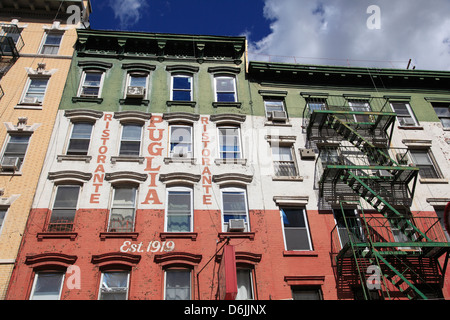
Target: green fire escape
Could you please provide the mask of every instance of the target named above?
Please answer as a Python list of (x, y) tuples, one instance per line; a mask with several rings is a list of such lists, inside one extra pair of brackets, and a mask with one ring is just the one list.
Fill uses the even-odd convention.
[[(391, 110), (388, 99), (358, 95), (348, 96), (335, 96), (324, 94), (302, 93), (306, 101), (303, 126), (309, 144), (319, 149), (319, 156), (316, 162), (316, 183), (321, 201), (334, 205), (334, 210), (338, 212), (337, 224), (332, 233), (332, 257), (338, 283), (346, 283), (361, 290), (361, 297), (366, 299), (381, 298), (393, 299), (406, 297), (410, 299), (427, 299), (432, 291), (442, 284), (446, 269), (450, 246), (437, 217), (413, 217), (407, 209), (411, 206), (420, 169), (411, 164), (408, 149), (390, 148), (396, 116)], [(438, 261), (445, 254), (443, 266)], [(358, 209), (356, 214), (347, 208)], [(378, 277), (370, 277), (371, 273)]]

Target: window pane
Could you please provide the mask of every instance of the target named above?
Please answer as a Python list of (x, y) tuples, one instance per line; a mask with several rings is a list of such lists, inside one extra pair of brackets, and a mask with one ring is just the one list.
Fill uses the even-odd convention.
[(303, 209), (281, 209), (282, 216), (284, 225), (286, 227), (306, 227), (306, 223), (305, 222)]
[(60, 34), (47, 34), (47, 35), (45, 43), (47, 45), (59, 45), (61, 41), (62, 35)]
[(142, 126), (138, 125), (124, 125), (123, 128), (122, 136), (122, 140), (139, 140), (140, 142), (141, 136), (141, 132)]
[(237, 272), (237, 287), (238, 291), (235, 300), (248, 300), (253, 299), (253, 294), (251, 278), (251, 270), (245, 269), (238, 269)]
[(123, 187), (123, 188), (118, 187), (114, 189), (114, 194), (113, 207), (123, 207), (134, 208), (135, 204), (136, 188), (127, 188)]
[(392, 106), (394, 110), (397, 114), (397, 115), (402, 116), (410, 116), (408, 109), (405, 103), (392, 103)]
[(100, 85), (102, 74), (103, 73), (93, 72), (86, 72), (85, 76), (84, 85), (87, 86), (94, 86), (99, 87)]
[(128, 280), (128, 272), (104, 272), (102, 279), (100, 300), (126, 300), (127, 296)]
[(130, 76), (130, 86), (142, 87), (146, 87), (146, 85), (147, 77), (141, 76)]
[(64, 274), (62, 273), (36, 273), (36, 281), (33, 294), (31, 298), (33, 300), (58, 300), (59, 298), (60, 291)]
[(2, 227), (3, 223), (7, 210), (5, 209), (0, 209), (0, 228)]
[(184, 213), (191, 212), (191, 193), (188, 191), (169, 191), (168, 198), (168, 211), (171, 213)]
[(450, 117), (448, 118), (442, 118), (440, 119), (442, 124), (444, 128), (450, 128)]
[(186, 77), (176, 76), (174, 77), (173, 78), (173, 88), (174, 90), (179, 89), (190, 90), (191, 88), (191, 77)]
[(72, 136), (72, 138), (89, 139), (90, 139), (91, 135), (92, 128), (92, 124), (90, 123), (75, 123), (73, 127)]
[(448, 106), (444, 106), (442, 107), (434, 107), (434, 109), (438, 117), (450, 117), (450, 107)]
[(298, 286), (293, 286), (292, 289), (293, 300), (321, 300), (321, 293), (319, 288), (304, 287)]
[(190, 143), (191, 141), (191, 128), (189, 127), (172, 127), (171, 130), (171, 142), (179, 142)]
[(54, 203), (54, 208), (76, 208), (77, 204), (78, 197), (79, 191), (80, 186), (59, 186), (57, 190), (57, 191)]
[(245, 196), (245, 192), (223, 192), (223, 208), (225, 212), (230, 213), (234, 212), (239, 213), (246, 212)]
[(188, 270), (167, 270), (166, 273), (166, 287), (165, 300), (190, 300), (190, 282), (191, 272)]
[(228, 77), (219, 77), (221, 78), (216, 78), (216, 88), (217, 92), (233, 92), (234, 94), (234, 78)]
[(291, 147), (272, 147), (272, 152), (274, 161), (292, 161), (292, 156)]
[(220, 94), (218, 91), (217, 96), (217, 101), (220, 102), (234, 102), (236, 101), (234, 93), (225, 93), (221, 92)]

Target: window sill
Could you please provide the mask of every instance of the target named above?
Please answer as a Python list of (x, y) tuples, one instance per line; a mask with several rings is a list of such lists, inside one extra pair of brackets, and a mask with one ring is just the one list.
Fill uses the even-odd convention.
[(440, 178), (419, 178), (420, 183), (425, 184), (448, 184), (448, 179)]
[(289, 123), (289, 121), (284, 122), (280, 122), (266, 121), (264, 124), (264, 126), (273, 126), (282, 127), (280, 126), (287, 127), (292, 127), (292, 124)]
[(301, 176), (272, 176), (272, 181), (303, 181), (304, 178)]
[(245, 166), (247, 163), (247, 159), (216, 159), (214, 160), (215, 164), (219, 165), (224, 164), (239, 164)]
[(67, 161), (83, 161), (87, 163), (90, 163), (92, 156), (82, 155), (57, 155), (57, 160), (58, 162)]
[(133, 240), (137, 240), (139, 233), (135, 232), (101, 232), (99, 236), (100, 236), (100, 240), (103, 241), (106, 239), (129, 238)]
[(111, 156), (111, 163), (115, 164), (117, 162), (138, 162), (139, 164), (143, 164), (145, 159), (144, 157), (134, 156)]
[(70, 239), (70, 241), (74, 241), (78, 235), (78, 233), (74, 232), (39, 232), (41, 233), (37, 233), (37, 237), (38, 241), (42, 241), (44, 239)]
[(196, 241), (198, 236), (198, 233), (194, 232), (161, 232), (160, 235), (160, 239), (164, 241), (164, 240), (169, 239), (189, 239), (193, 241)]
[(220, 232), (218, 235), (219, 239), (222, 240), (227, 239), (225, 238), (240, 239), (249, 239), (253, 241), (255, 236), (255, 232)]
[(398, 126), (399, 129), (408, 130), (423, 130), (423, 127), (421, 126)]
[[(0, 176), (20, 176), (22, 175), (22, 171), (0, 171)], [(2, 170), (1, 167), (0, 170)]]
[(97, 103), (99, 104), (103, 102), (103, 98), (91, 97), (72, 97), (72, 102), (90, 102)]
[(186, 101), (168, 100), (167, 102), (166, 100), (166, 105), (169, 106), (186, 106), (195, 107), (196, 105), (196, 101)]
[(24, 104), (19, 104), (14, 107), (14, 109), (27, 109), (38, 110), (42, 110), (43, 108), (42, 104), (28, 104), (22, 103)]
[(196, 163), (196, 158), (191, 158), (185, 157), (187, 158), (179, 157), (165, 157), (163, 161), (164, 161), (165, 164), (176, 163), (189, 163), (193, 165), (197, 164)]
[(283, 252), (283, 256), (288, 257), (318, 257), (318, 253), (317, 253), (313, 251), (300, 251), (288, 250), (284, 250)]
[(231, 107), (240, 108), (242, 104), (241, 102), (214, 102), (213, 101), (212, 106), (216, 108), (217, 107)]
[(148, 106), (150, 102), (148, 99), (132, 98), (124, 98), (126, 99), (121, 99), (119, 100), (119, 104), (124, 105), (143, 105)]

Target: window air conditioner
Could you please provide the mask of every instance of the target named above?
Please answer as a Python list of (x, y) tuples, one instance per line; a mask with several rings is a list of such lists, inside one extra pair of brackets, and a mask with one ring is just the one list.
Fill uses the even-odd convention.
[(144, 98), (145, 94), (145, 89), (144, 87), (136, 86), (128, 86), (127, 89), (127, 97), (130, 98)]
[(287, 115), (285, 111), (272, 111), (271, 113), (271, 117), (270, 117), (272, 121), (286, 121), (287, 119)]
[(41, 104), (37, 97), (24, 97), (22, 103), (27, 104)]
[(415, 126), (415, 123), (413, 119), (411, 118), (400, 118), (399, 121), (400, 125), (403, 126)]
[(244, 231), (245, 229), (245, 221), (242, 219), (230, 219), (229, 221), (229, 225), (228, 229), (230, 232), (237, 231)]
[(17, 157), (5, 157), (2, 159), (1, 166), (2, 170), (5, 171), (16, 171), (19, 169), (19, 165), (20, 159)]

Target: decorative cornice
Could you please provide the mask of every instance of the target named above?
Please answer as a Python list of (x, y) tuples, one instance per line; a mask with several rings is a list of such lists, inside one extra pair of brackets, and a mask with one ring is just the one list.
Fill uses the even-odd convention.
[(163, 113), (163, 120), (170, 122), (178, 121), (182, 122), (187, 121), (192, 123), (198, 121), (200, 117), (200, 115), (186, 112), (173, 112), (169, 113)]
[(157, 66), (148, 64), (142, 63), (126, 63), (122, 64), (122, 69), (133, 71), (144, 71), (148, 72), (153, 71), (157, 68), (155, 67)]
[(226, 113), (222, 113), (220, 114), (214, 114), (210, 116), (210, 121), (218, 123), (225, 123), (223, 122), (232, 123), (241, 123), (245, 122), (246, 118), (245, 114)]
[(48, 175), (48, 179), (57, 182), (69, 180), (75, 181), (83, 183), (88, 181), (92, 178), (92, 173), (87, 173), (78, 171), (70, 170), (65, 170), (63, 171), (53, 172), (49, 172)]
[(213, 175), (212, 180), (215, 184), (216, 183), (220, 185), (225, 184), (247, 184), (251, 183), (253, 179), (252, 175), (241, 174), (237, 173), (224, 173), (226, 174)]
[(151, 113), (142, 112), (138, 111), (121, 111), (119, 112), (115, 112), (114, 114), (114, 118), (119, 120), (120, 121), (135, 121), (144, 122), (150, 119), (151, 117)]
[(118, 171), (120, 172), (106, 173), (105, 176), (105, 180), (109, 181), (113, 183), (121, 182), (125, 181), (138, 183), (145, 182), (148, 177), (148, 175), (146, 174), (128, 171)]
[(107, 62), (95, 60), (90, 60), (88, 61), (84, 60), (82, 61), (78, 61), (78, 66), (84, 68), (96, 68), (104, 70), (112, 68), (113, 64)]
[(121, 252), (110, 252), (112, 253), (108, 253), (97, 255), (93, 255), (91, 259), (91, 262), (102, 267), (106, 265), (113, 264), (121, 264), (129, 266), (133, 266), (137, 265), (140, 261), (141, 257), (140, 255), (135, 255), (127, 253)]
[(287, 205), (296, 206), (306, 206), (309, 200), (309, 196), (273, 196), (273, 201), (279, 206)]
[(97, 120), (99, 119), (103, 116), (103, 112), (89, 109), (75, 109), (71, 110), (65, 110), (64, 115), (66, 117), (72, 119), (70, 120), (83, 119)]
[(190, 65), (167, 65), (166, 67), (166, 71), (171, 72), (181, 72), (192, 73), (196, 73), (199, 71), (199, 67), (194, 66)]
[(241, 72), (241, 68), (236, 67), (224, 66), (216, 66), (214, 67), (209, 67), (208, 70), (209, 73), (216, 73), (214, 74), (221, 73), (225, 73), (238, 74)]
[(192, 184), (197, 183), (201, 180), (201, 175), (196, 175), (191, 173), (181, 172), (172, 172), (174, 173), (160, 174), (159, 180), (164, 183), (168, 184), (179, 183), (185, 183)]
[(54, 265), (58, 265), (67, 267), (74, 264), (77, 260), (77, 256), (73, 255), (69, 255), (58, 253), (44, 253), (40, 254), (32, 255), (27, 255), (25, 259), (25, 264), (35, 267), (43, 265), (50, 265), (50, 264)]

